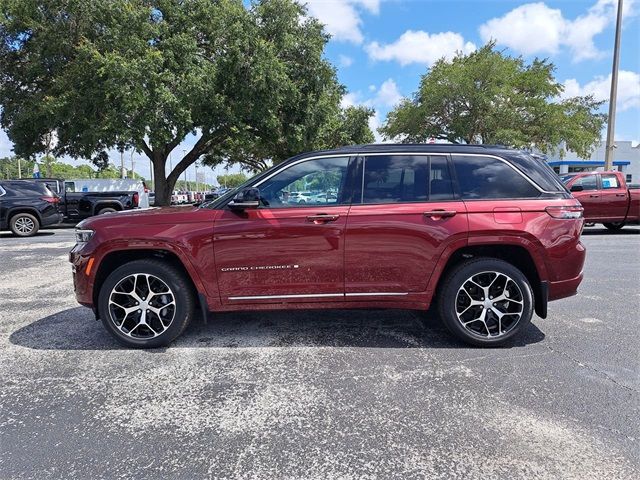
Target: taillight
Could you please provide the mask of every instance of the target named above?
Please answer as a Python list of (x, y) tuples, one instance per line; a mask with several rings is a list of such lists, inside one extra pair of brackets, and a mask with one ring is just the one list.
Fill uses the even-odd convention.
[(561, 219), (577, 219), (582, 218), (583, 214), (583, 207), (575, 205), (573, 206), (549, 206), (544, 209), (551, 217)]
[(60, 202), (60, 198), (58, 197), (41, 196), (40, 199), (53, 204), (57, 204)]
[(134, 207), (138, 207), (139, 203), (139, 195), (138, 193), (134, 193), (133, 196), (133, 205)]

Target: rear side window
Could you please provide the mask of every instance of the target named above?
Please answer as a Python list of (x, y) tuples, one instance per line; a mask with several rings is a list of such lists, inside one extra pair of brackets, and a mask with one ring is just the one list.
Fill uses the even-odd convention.
[(410, 155), (373, 155), (363, 157), (356, 181), (357, 192), (355, 198), (366, 204), (378, 204), (424, 202), (431, 200), (453, 200), (453, 187), (446, 157), (442, 156)]
[(5, 184), (5, 188), (8, 196), (29, 197), (38, 195), (39, 196), (46, 195), (50, 196), (51, 194), (50, 190), (45, 185), (27, 181), (16, 181)]
[(602, 185), (602, 189), (609, 189), (618, 188), (620, 187), (618, 179), (616, 175), (602, 175), (601, 178)]
[(572, 185), (572, 187), (577, 186), (582, 186), (584, 190), (597, 190), (597, 182), (596, 175), (588, 175), (577, 179)]
[(489, 156), (452, 155), (455, 170), (462, 199), (525, 198), (534, 198), (539, 196), (540, 192), (526, 179), (505, 161)]

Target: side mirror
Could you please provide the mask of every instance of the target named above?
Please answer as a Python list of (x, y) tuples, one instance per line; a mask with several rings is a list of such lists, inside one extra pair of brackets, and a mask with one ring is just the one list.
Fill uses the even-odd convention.
[(580, 192), (584, 190), (583, 186), (581, 185), (572, 185), (570, 189), (571, 192)]
[(227, 204), (231, 209), (236, 210), (254, 209), (259, 207), (260, 203), (260, 193), (258, 188), (245, 188), (235, 195), (232, 201)]

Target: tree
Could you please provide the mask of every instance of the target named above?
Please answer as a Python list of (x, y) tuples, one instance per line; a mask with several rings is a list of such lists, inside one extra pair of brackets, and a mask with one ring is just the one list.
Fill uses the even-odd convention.
[(247, 179), (246, 175), (242, 173), (236, 173), (232, 174), (217, 175), (218, 184), (230, 188), (234, 188), (244, 183)]
[[(241, 163), (252, 170), (263, 168), (267, 160), (275, 162), (316, 145), (329, 124), (342, 114), (338, 105), (345, 89), (337, 82), (335, 70), (322, 56), (328, 38), (318, 21), (305, 15), (305, 9), (292, 0), (257, 0), (246, 8), (241, 0), (0, 0), (0, 123), (14, 143), (15, 153), (28, 157), (46, 150), (53, 132), (57, 141), (50, 154), (90, 159), (102, 169), (108, 165), (108, 149), (132, 149), (146, 154), (153, 164), (157, 205), (169, 204), (170, 194), (182, 172), (200, 157), (208, 165)], [(176, 163), (174, 150), (184, 139), (191, 139), (193, 146)], [(166, 175), (167, 157), (174, 151), (174, 169)], [(359, 134), (368, 127), (356, 128), (355, 124), (347, 129)]]
[(606, 116), (596, 112), (602, 103), (589, 96), (558, 100), (564, 87), (553, 78), (554, 65), (546, 60), (536, 59), (528, 66), (521, 57), (514, 58), (494, 49), (495, 43), (489, 43), (480, 49), (468, 55), (458, 54), (452, 61), (438, 60), (422, 78), (418, 90), (411, 99), (406, 99), (389, 114), (380, 132), (385, 138), (396, 138), (406, 142), (423, 142), (430, 138), (443, 139), (453, 142), (501, 144), (517, 148), (536, 148), (544, 152), (554, 151), (560, 144), (582, 156), (588, 156), (599, 140)]

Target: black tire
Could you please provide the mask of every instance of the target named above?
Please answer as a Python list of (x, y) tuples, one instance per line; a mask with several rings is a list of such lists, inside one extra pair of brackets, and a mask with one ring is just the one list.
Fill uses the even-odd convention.
[(104, 214), (117, 212), (118, 210), (114, 208), (110, 207), (105, 207), (98, 210), (97, 215), (101, 215)]
[(39, 220), (34, 215), (27, 213), (17, 213), (11, 217), (9, 224), (10, 229), (14, 235), (21, 237), (27, 237), (34, 236), (38, 232), (40, 227)]
[[(183, 273), (167, 263), (160, 260), (145, 259), (129, 262), (119, 267), (107, 277), (100, 290), (98, 300), (99, 315), (104, 326), (120, 344), (135, 348), (156, 348), (168, 345), (184, 332), (194, 315), (195, 301), (193, 289)], [(150, 338), (143, 338), (134, 327), (130, 329), (130, 336), (119, 329), (110, 309), (109, 301), (112, 290), (122, 281), (133, 274), (143, 274), (152, 275), (166, 284), (172, 293), (175, 306), (172, 319), (164, 331), (158, 335)], [(137, 311), (130, 314), (135, 317)]]
[[(437, 300), (438, 308), (438, 313), (445, 326), (454, 336), (471, 345), (486, 347), (500, 346), (508, 342), (522, 330), (531, 320), (534, 310), (534, 299), (531, 287), (526, 277), (520, 270), (509, 263), (499, 259), (483, 257), (466, 261), (452, 269), (447, 275), (439, 289)], [(488, 299), (489, 306), (474, 306), (468, 313), (472, 315), (466, 319), (475, 318), (477, 312), (482, 316), (482, 310), (487, 308), (486, 318), (488, 322), (469, 322), (469, 327), (463, 326), (462, 321), (458, 319), (457, 308), (464, 312), (464, 304), (460, 305), (460, 301), (465, 299), (463, 294), (458, 300), (458, 292), (465, 285), (474, 287), (466, 282), (472, 277), (478, 279), (477, 275), (486, 275), (489, 284), (492, 274), (500, 274), (509, 277), (519, 290), (514, 290), (514, 285), (510, 284), (509, 288), (517, 293), (512, 293), (499, 307), (502, 313), (502, 305), (507, 305), (511, 308), (521, 309), (516, 302), (520, 297), (522, 308), (521, 316), (507, 314), (505, 322), (511, 322), (499, 336), (496, 331), (492, 332), (487, 332), (485, 325), (489, 324), (492, 329), (496, 327), (500, 329), (497, 322), (497, 316), (493, 313), (495, 305)], [(494, 333), (497, 335), (489, 337), (485, 333)], [(475, 301), (485, 300), (483, 295)], [(497, 282), (492, 288), (500, 288)], [(474, 328), (481, 331), (473, 331)]]
[(603, 224), (608, 230), (615, 231), (621, 230), (624, 227), (625, 223), (623, 222), (612, 222), (610, 223), (603, 223)]

